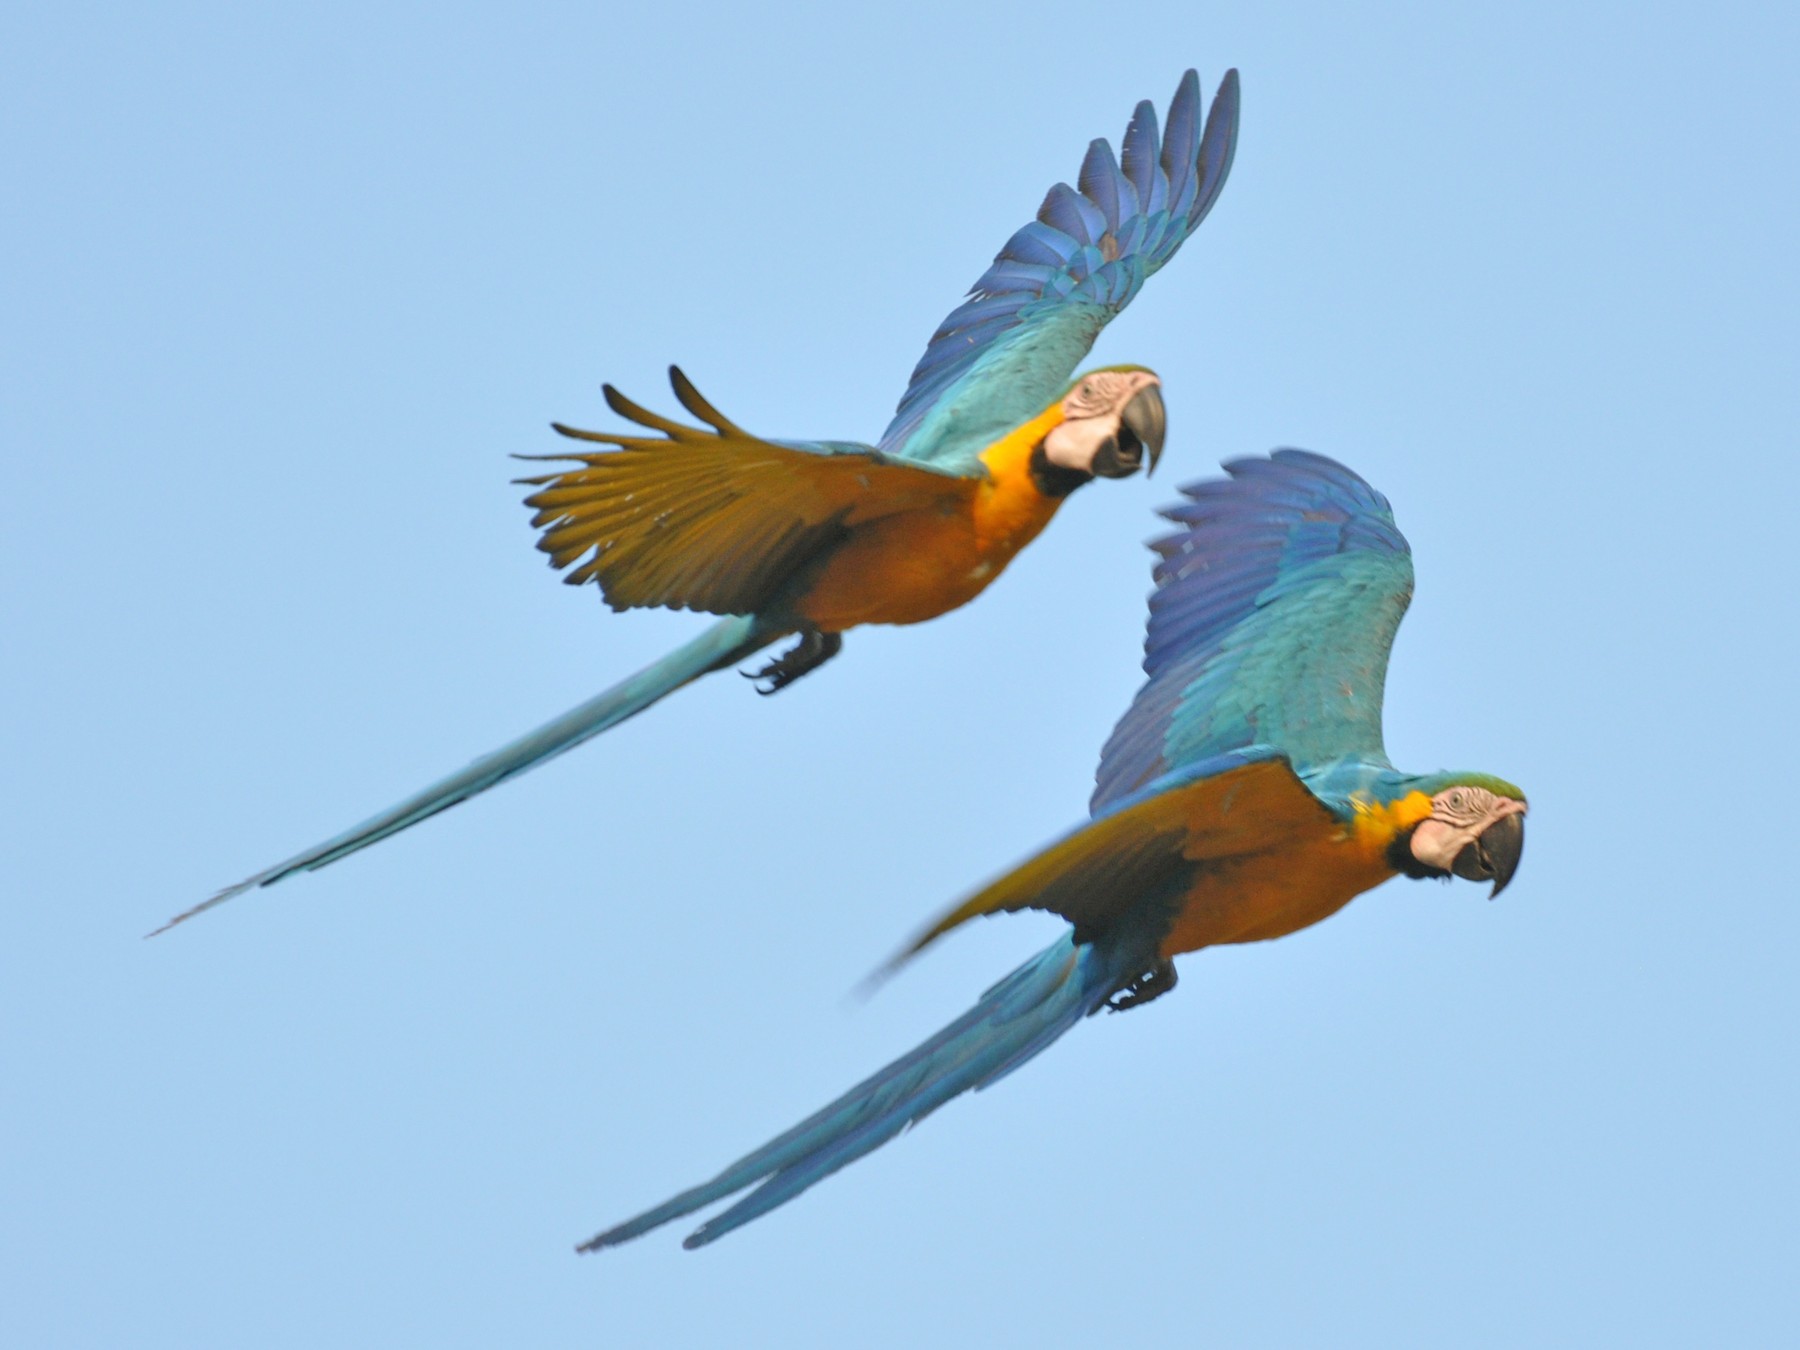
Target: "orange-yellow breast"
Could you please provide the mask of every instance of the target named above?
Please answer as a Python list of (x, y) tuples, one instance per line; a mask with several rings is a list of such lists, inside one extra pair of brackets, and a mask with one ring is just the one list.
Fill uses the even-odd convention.
[(848, 540), (833, 553), (795, 606), (798, 615), (820, 629), (839, 632), (863, 623), (908, 624), (929, 620), (969, 602), (990, 584), (1051, 519), (1062, 502), (1039, 491), (1030, 474), (1031, 452), (1063, 417), (1060, 403), (997, 442), (980, 456), (988, 476), (937, 508), (887, 516), (857, 526)]
[(1193, 887), (1160, 951), (1165, 958), (1213, 945), (1257, 941), (1284, 936), (1329, 917), (1356, 896), (1395, 875), (1386, 855), (1394, 836), (1430, 813), (1430, 799), (1416, 792), (1388, 805), (1358, 799), (1354, 819), (1306, 840), (1288, 839), (1279, 850), (1209, 863)]

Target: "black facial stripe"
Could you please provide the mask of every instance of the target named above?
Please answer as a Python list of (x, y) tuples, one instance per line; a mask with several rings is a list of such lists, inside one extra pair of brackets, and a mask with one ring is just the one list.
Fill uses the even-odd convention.
[(1393, 838), (1387, 848), (1386, 861), (1393, 870), (1412, 879), (1436, 879), (1447, 878), (1452, 875), (1448, 870), (1427, 865), (1418, 859), (1412, 851), (1412, 839), (1418, 825), (1414, 825)]
[(1042, 442), (1033, 449), (1029, 464), (1029, 470), (1033, 483), (1041, 494), (1048, 498), (1059, 499), (1092, 480), (1093, 475), (1085, 471), (1054, 465), (1048, 459)]

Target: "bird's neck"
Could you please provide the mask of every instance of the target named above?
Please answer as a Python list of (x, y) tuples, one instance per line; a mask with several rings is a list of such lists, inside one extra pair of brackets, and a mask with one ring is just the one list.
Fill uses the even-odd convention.
[[(1042, 459), (1044, 438), (1065, 419), (1060, 401), (990, 446), (979, 456), (988, 476), (979, 491), (975, 507), (977, 532), (984, 546), (1009, 556), (1032, 538), (1048, 523), (1076, 483), (1050, 482), (1048, 489), (1036, 465)], [(1051, 475), (1069, 472), (1044, 463)], [(1085, 483), (1090, 475), (1080, 474), (1079, 479)]]
[(995, 485), (1028, 486), (1041, 497), (1058, 502), (1093, 478), (1085, 471), (1068, 469), (1049, 462), (1044, 443), (1051, 432), (1066, 420), (1060, 400), (1029, 421), (1022, 424), (983, 451), (979, 458)]

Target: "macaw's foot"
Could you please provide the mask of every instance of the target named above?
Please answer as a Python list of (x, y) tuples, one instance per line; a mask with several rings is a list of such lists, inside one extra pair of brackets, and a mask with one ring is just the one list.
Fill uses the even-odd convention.
[(1113, 995), (1105, 1005), (1113, 1013), (1145, 1005), (1175, 988), (1178, 978), (1175, 966), (1171, 960), (1162, 960), (1149, 970), (1139, 975)]
[(758, 693), (764, 695), (773, 694), (824, 664), (838, 654), (844, 644), (841, 633), (809, 629), (803, 631), (795, 646), (757, 672), (744, 672), (746, 678), (767, 681), (767, 685), (758, 687)]

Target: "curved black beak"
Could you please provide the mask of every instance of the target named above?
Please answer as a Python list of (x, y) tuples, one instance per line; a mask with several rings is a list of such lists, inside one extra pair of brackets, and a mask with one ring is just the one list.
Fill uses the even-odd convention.
[(1148, 455), (1148, 466), (1146, 476), (1153, 474), (1163, 452), (1167, 426), (1166, 407), (1158, 384), (1150, 384), (1141, 389), (1127, 405), (1122, 414), (1123, 426), (1138, 438)]
[(1510, 814), (1496, 821), (1473, 842), (1463, 848), (1452, 864), (1452, 870), (1457, 876), (1476, 881), (1492, 879), (1494, 883), (1489, 899), (1495, 898), (1509, 883), (1516, 871), (1522, 855), (1524, 832), (1524, 818), (1522, 814)]
[(1158, 386), (1153, 384), (1140, 389), (1122, 410), (1120, 434), (1106, 442), (1095, 455), (1092, 470), (1096, 477), (1119, 478), (1130, 476), (1143, 466), (1147, 452), (1150, 473), (1154, 470), (1161, 456), (1166, 435), (1166, 408)]

